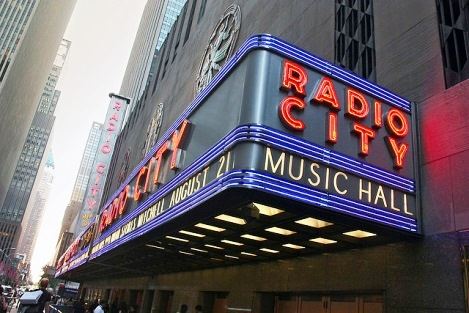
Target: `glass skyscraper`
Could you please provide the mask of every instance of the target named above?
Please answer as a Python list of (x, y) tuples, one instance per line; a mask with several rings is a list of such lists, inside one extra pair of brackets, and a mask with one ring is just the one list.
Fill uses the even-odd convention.
[(10, 65), (13, 61), (16, 54), (17, 48), (20, 44), (23, 38), (23, 34), (28, 26), (30, 21), (30, 17), (33, 13), (37, 6), (38, 1), (34, 0), (29, 0), (15, 1), (5, 0), (0, 2), (0, 89), (2, 88), (3, 82), (7, 75), (6, 75)]
[(54, 113), (61, 92), (55, 89), (62, 68), (71, 44), (71, 42), (64, 39), (62, 41), (52, 68), (45, 85), (35, 114), (25, 141), (11, 181), (2, 207), (0, 211), (0, 231), (4, 234), (0, 238), (0, 249), (6, 250), (10, 248), (14, 245), (14, 241), (19, 235), (18, 228), (22, 221), (39, 168), (43, 156), (46, 149), (55, 119)]
[(56, 248), (56, 257), (61, 255), (68, 246), (73, 236), (73, 232), (72, 225), (76, 225), (74, 221), (83, 205), (82, 203), (85, 195), (93, 163), (94, 162), (103, 127), (102, 123), (93, 122), (92, 126), (90, 130), (81, 161), (73, 189), (70, 201), (65, 211)]
[(66, 27), (77, 0), (61, 1), (29, 0), (0, 0), (0, 132), (1, 136), (0, 142), (0, 203), (1, 209), (14, 174), (15, 169), (39, 102), (52, 67)]
[(54, 176), (54, 164), (52, 152), (49, 151), (47, 159), (42, 170), (39, 174), (35, 184), (25, 213), (22, 230), (16, 252), (25, 256), (23, 262), (30, 263), (36, 240), (46, 204), (47, 203)]
[(75, 182), (70, 201), (82, 202), (87, 188), (91, 169), (95, 157), (101, 134), (103, 125), (101, 123), (93, 122), (85, 147), (80, 165), (77, 176)]

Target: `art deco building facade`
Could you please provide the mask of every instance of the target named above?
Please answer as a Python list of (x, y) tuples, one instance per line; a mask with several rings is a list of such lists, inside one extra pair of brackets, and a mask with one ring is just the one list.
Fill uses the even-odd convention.
[(6, 250), (12, 248), (20, 233), (19, 228), (24, 216), (42, 159), (47, 147), (54, 123), (55, 119), (54, 113), (60, 96), (60, 91), (56, 89), (56, 86), (71, 43), (67, 40), (62, 40), (53, 65), (46, 82), (32, 122), (22, 149), (21, 154), (17, 162), (12, 180), (10, 182), (6, 196), (0, 211), (0, 227), (4, 235), (0, 239), (0, 249)]
[(44, 211), (49, 197), (50, 191), (54, 177), (54, 164), (52, 152), (49, 150), (49, 154), (45, 160), (44, 168), (39, 172), (36, 181), (32, 190), (30, 198), (22, 224), (22, 232), (21, 232), (16, 250), (16, 253), (24, 255), (22, 262), (25, 263), (30, 263), (36, 242), (39, 229), (41, 224)]
[(469, 199), (467, 195), (469, 110), (468, 50), (468, 8), (464, 1), (323, 0), (319, 1), (191, 1), (187, 3), (153, 63), (155, 74), (120, 134), (106, 185), (107, 191), (96, 223), (70, 246), (58, 263), (58, 277), (81, 281), (81, 295), (89, 299), (99, 298), (134, 306), (138, 312), (176, 312), (186, 304), (191, 311), (200, 304), (203, 312), (306, 312), (337, 313), (468, 312)]
[[(138, 101), (152, 76), (152, 70), (151, 65), (167, 35), (178, 16), (186, 0), (166, 0), (162, 1), (156, 0), (149, 0), (146, 4), (144, 11), (128, 62), (124, 78), (121, 85), (120, 94), (127, 97), (131, 98), (134, 104)], [(133, 108), (129, 108), (129, 113), (132, 109)]]
[(1, 142), (0, 157), (0, 206), (2, 206), (14, 174), (16, 164), (20, 155), (29, 129), (49, 75), (66, 27), (75, 4), (75, 0), (61, 2), (38, 0), (6, 0), (0, 2), (0, 126)]

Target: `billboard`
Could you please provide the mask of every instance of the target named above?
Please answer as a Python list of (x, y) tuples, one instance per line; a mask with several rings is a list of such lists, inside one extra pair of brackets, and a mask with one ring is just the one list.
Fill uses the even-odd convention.
[(131, 99), (110, 93), (110, 101), (105, 120), (94, 162), (91, 171), (88, 184), (83, 203), (75, 229), (75, 234), (80, 234), (84, 229), (94, 218), (98, 211), (106, 178), (108, 173), (112, 155), (117, 137), (121, 128), (127, 107)]
[(405, 232), (418, 233), (420, 229), (418, 224), (419, 212), (416, 199), (416, 170), (415, 131), (413, 109), (410, 102), (392, 93), (272, 36), (264, 35), (250, 38), (239, 50), (241, 51), (196, 99), (173, 125), (105, 205), (99, 218), (98, 235), (90, 254), (92, 258), (142, 234), (171, 218), (208, 199), (210, 195), (236, 186), (293, 199), (330, 211), (381, 224)]
[[(410, 102), (385, 89), (356, 76), (282, 40), (269, 35), (257, 35), (248, 39), (166, 132), (104, 205), (97, 219), (97, 230), (88, 255), (91, 260), (141, 236), (180, 216), (190, 216), (211, 199), (219, 195), (245, 192), (246, 197), (239, 197), (240, 203), (256, 194), (273, 199), (287, 199), (331, 219), (363, 221), (403, 234), (420, 234), (420, 212), (417, 199), (417, 169), (416, 132), (414, 109)], [(220, 214), (224, 206), (216, 206), (210, 214)]]

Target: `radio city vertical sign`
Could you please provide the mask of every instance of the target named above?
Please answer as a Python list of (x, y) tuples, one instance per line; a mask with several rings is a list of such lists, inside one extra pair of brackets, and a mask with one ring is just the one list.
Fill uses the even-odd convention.
[(75, 230), (75, 234), (80, 234), (84, 229), (93, 219), (98, 212), (105, 182), (108, 172), (116, 140), (122, 125), (123, 121), (130, 99), (110, 93), (110, 101), (105, 120), (96, 155), (91, 171), (87, 189), (84, 200), (82, 209), (79, 216)]

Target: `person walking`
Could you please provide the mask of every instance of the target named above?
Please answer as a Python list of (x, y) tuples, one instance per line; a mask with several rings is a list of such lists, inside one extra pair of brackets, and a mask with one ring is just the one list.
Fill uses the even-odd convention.
[(74, 313), (85, 313), (85, 303), (83, 298), (79, 298), (81, 299), (75, 301), (73, 305), (74, 311)]
[(7, 303), (6, 298), (3, 293), (3, 287), (0, 286), (0, 313), (6, 313), (8, 308), (8, 301)]
[(106, 302), (104, 300), (100, 300), (99, 305), (94, 309), (93, 313), (105, 313)]

